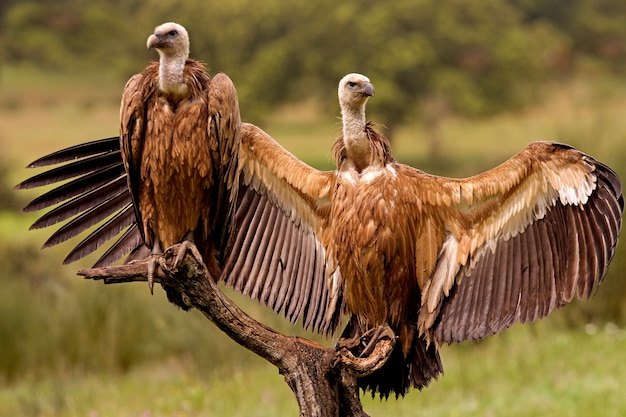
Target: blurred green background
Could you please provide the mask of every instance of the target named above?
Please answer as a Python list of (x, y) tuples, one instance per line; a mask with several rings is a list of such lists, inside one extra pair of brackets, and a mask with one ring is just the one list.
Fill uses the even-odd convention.
[[(376, 97), (369, 103), (368, 114), (392, 140), (397, 159), (436, 174), (465, 177), (486, 170), (514, 154), (532, 140), (546, 139), (569, 143), (613, 167), (626, 179), (626, 2), (618, 0), (464, 0), (334, 1), (232, 0), (227, 1), (11, 0), (0, 3), (0, 342), (0, 416), (293, 416), (298, 412), (295, 399), (277, 371), (226, 338), (198, 313), (182, 313), (167, 303), (160, 289), (151, 297), (145, 285), (105, 286), (75, 277), (75, 271), (95, 261), (95, 257), (67, 267), (60, 264), (70, 245), (39, 251), (50, 230), (27, 232), (36, 215), (19, 213), (22, 205), (42, 191), (16, 193), (11, 187), (35, 172), (22, 169), (29, 161), (61, 147), (118, 134), (118, 102), (125, 80), (157, 55), (145, 49), (145, 41), (156, 25), (169, 20), (183, 24), (190, 31), (192, 56), (207, 63), (212, 72), (228, 72), (238, 88), (243, 120), (258, 123), (290, 151), (320, 169), (332, 169), (329, 149), (340, 130), (336, 92), (337, 81), (349, 71), (367, 74), (376, 87)], [(626, 410), (626, 360), (626, 281), (623, 276), (626, 254), (621, 245), (604, 283), (589, 303), (576, 302), (537, 324), (520, 326), (479, 343), (443, 347), (444, 377), (422, 392), (411, 392), (404, 400), (365, 401), (365, 410), (374, 416), (532, 416), (622, 416)], [(300, 331), (261, 306), (232, 294), (250, 314), (286, 333), (306, 335), (328, 345), (334, 343)]]

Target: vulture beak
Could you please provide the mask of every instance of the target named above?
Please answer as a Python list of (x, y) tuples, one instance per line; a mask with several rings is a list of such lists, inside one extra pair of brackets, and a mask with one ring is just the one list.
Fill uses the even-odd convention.
[(371, 83), (367, 82), (364, 82), (362, 86), (362, 93), (363, 95), (368, 97), (372, 97), (375, 95), (375, 91), (374, 87)]
[(147, 49), (158, 48), (163, 45), (162, 38), (161, 40), (161, 35), (157, 33), (150, 35), (148, 39), (147, 40)]

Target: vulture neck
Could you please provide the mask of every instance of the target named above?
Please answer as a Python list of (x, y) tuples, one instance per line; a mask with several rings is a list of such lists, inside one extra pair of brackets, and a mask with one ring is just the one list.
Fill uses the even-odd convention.
[(188, 93), (189, 88), (184, 79), (184, 69), (187, 58), (184, 54), (176, 55), (167, 55), (160, 52), (159, 83), (159, 88), (164, 93), (179, 98), (185, 97)]
[(353, 107), (342, 107), (343, 136), (347, 158), (353, 162), (357, 170), (361, 172), (371, 164), (371, 145), (366, 129), (365, 102), (361, 106)]

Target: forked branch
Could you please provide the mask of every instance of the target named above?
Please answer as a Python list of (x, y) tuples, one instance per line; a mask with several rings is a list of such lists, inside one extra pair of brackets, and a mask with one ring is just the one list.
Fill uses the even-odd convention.
[[(361, 406), (355, 372), (361, 375), (373, 371), (384, 364), (391, 353), (395, 340), (391, 337), (381, 339), (367, 358), (357, 358), (344, 351), (340, 353), (303, 338), (283, 335), (253, 319), (224, 295), (203, 265), (199, 265), (192, 256), (187, 256), (174, 268), (174, 258), (175, 248), (166, 252), (161, 268), (157, 269), (154, 278), (155, 282), (166, 283), (179, 291), (189, 305), (199, 310), (225, 333), (240, 345), (262, 357), (277, 367), (296, 396), (300, 409), (300, 416), (337, 416), (360, 417), (367, 416)], [(107, 284), (140, 281), (147, 281), (148, 263), (140, 262), (133, 264), (82, 270), (77, 273), (89, 279), (102, 280)]]

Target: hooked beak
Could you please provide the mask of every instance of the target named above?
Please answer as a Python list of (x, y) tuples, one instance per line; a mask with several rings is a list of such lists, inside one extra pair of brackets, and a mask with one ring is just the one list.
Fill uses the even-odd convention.
[(161, 38), (159, 34), (151, 34), (147, 40), (147, 49), (157, 48), (163, 45), (162, 39)]
[(372, 97), (375, 95), (375, 91), (374, 87), (371, 83), (367, 82), (364, 82), (362, 86), (362, 93), (363, 95), (368, 97)]

